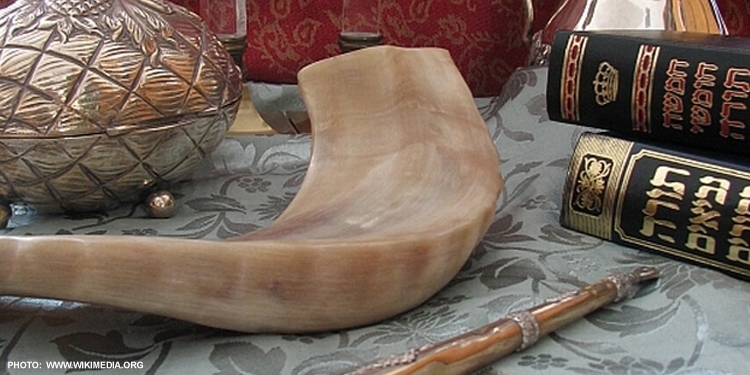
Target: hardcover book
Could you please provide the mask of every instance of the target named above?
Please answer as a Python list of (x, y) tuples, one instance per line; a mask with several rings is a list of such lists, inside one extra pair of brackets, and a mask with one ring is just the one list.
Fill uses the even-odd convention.
[(750, 121), (750, 38), (683, 32), (656, 30), (612, 30), (608, 31), (559, 31), (555, 36), (550, 54), (547, 93), (549, 117), (554, 120), (613, 130), (626, 135), (742, 154), (750, 156), (750, 129), (745, 128)]
[(608, 134), (585, 133), (581, 136), (571, 158), (564, 190), (561, 224), (565, 227), (623, 245), (651, 251), (714, 268), (750, 281), (750, 160), (740, 157), (726, 157), (717, 153), (694, 153), (690, 150), (662, 143), (629, 140)]

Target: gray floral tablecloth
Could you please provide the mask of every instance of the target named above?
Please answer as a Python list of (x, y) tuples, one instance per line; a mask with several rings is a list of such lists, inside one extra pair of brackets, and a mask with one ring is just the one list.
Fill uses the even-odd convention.
[[(555, 333), (532, 348), (509, 356), (479, 372), (484, 375), (557, 373), (564, 374), (747, 374), (750, 369), (750, 284), (707, 269), (626, 248), (562, 228), (558, 221), (563, 182), (571, 149), (584, 128), (550, 122), (546, 117), (544, 93), (547, 72), (542, 68), (517, 71), (499, 98), (476, 99), (499, 151), (506, 187), (498, 201), (494, 224), (455, 280), (425, 305), (382, 323), (357, 329), (309, 335), (250, 335), (211, 329), (171, 319), (80, 303), (0, 296), (0, 374), (90, 373), (113, 374), (217, 374), (294, 375), (342, 374), (375, 359), (446, 338), (487, 323), (513, 311), (529, 307), (559, 293), (575, 289), (614, 272), (630, 270), (640, 264), (660, 267), (664, 277), (639, 298), (601, 310)], [(103, 214), (76, 216), (39, 216), (18, 207), (6, 235), (73, 234), (106, 234), (221, 239), (271, 224), (295, 195), (305, 174), (310, 152), (310, 137), (280, 135), (228, 137), (191, 180), (174, 188), (180, 208), (171, 220), (150, 220), (137, 204)], [(295, 94), (294, 88), (253, 85), (256, 97), (277, 98)], [(125, 363), (132, 368), (68, 370), (51, 367), (91, 363)]]

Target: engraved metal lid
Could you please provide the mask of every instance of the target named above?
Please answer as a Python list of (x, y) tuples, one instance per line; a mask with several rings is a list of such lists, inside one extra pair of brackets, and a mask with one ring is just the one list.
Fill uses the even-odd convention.
[(135, 131), (180, 126), (184, 117), (214, 115), (222, 108), (239, 100), (242, 92), (242, 79), (238, 68), (221, 44), (197, 16), (181, 7), (159, 0), (18, 0), (0, 12), (0, 138), (53, 138), (105, 133), (113, 135)]
[(18, 0), (0, 12), (0, 175), (0, 204), (25, 203), (42, 212), (107, 210), (126, 202), (137, 202), (151, 190), (188, 178), (204, 157), (216, 147), (235, 118), (242, 93), (242, 81), (239, 69), (218, 39), (195, 14), (163, 0)]

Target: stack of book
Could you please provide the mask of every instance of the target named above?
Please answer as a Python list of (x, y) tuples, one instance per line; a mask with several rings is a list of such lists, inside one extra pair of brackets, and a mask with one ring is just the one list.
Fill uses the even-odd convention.
[(547, 103), (550, 119), (609, 130), (601, 133), (587, 133), (581, 136), (571, 158), (564, 193), (560, 222), (565, 227), (625, 245), (656, 252), (711, 267), (750, 281), (750, 127), (750, 62), (750, 39), (703, 34), (648, 30), (628, 31), (561, 31), (556, 34), (549, 60)]

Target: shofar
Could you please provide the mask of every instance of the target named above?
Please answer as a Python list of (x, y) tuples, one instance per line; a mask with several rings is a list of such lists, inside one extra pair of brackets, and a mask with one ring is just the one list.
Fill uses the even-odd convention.
[(225, 241), (122, 236), (74, 236), (0, 237), (0, 294), (36, 296), (101, 304), (177, 318), (209, 326), (249, 332), (303, 332), (341, 329), (377, 322), (417, 306), (437, 292), (455, 276), (490, 225), (502, 184), (497, 153), (467, 86), (447, 52), (439, 49), (406, 49), (394, 47), (374, 47), (316, 62), (299, 72), (299, 86), (313, 125), (312, 154), (309, 170), (297, 196), (280, 218), (269, 227)]

